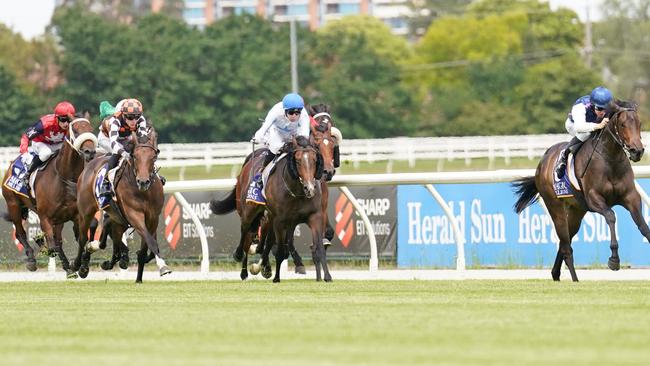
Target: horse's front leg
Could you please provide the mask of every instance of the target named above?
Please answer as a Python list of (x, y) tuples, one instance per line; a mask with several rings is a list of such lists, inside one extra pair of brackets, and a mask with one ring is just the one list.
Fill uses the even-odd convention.
[(329, 272), (326, 257), (326, 252), (322, 242), (323, 238), (323, 224), (324, 224), (321, 212), (310, 216), (308, 223), (312, 233), (312, 241), (313, 245), (312, 254), (315, 262), (316, 274), (316, 280), (321, 281), (321, 275), (320, 271), (322, 265), (323, 273), (323, 279), (327, 282), (333, 281)]
[(138, 275), (135, 282), (142, 282), (142, 278), (141, 273), (146, 262), (147, 254), (147, 249), (152, 252), (159, 270), (160, 277), (172, 272), (164, 260), (160, 255), (159, 247), (155, 237), (155, 231), (157, 224), (158, 217), (156, 217), (147, 222), (146, 219), (145, 213), (125, 205), (125, 215), (127, 220), (141, 237), (143, 242), (139, 253), (138, 254)]
[(650, 242), (650, 229), (644, 219), (641, 212), (641, 198), (639, 194), (636, 190), (631, 190), (626, 196), (623, 201), (623, 206), (629, 211), (631, 215), (633, 220), (637, 226), (643, 236)]
[[(62, 267), (68, 276), (70, 276), (72, 271), (70, 267), (69, 262), (63, 251), (62, 246), (62, 242), (57, 241), (55, 237), (55, 227), (52, 223), (48, 217), (42, 216), (39, 215), (41, 229), (45, 234), (46, 241), (49, 248), (54, 250), (59, 257), (61, 261)], [(56, 231), (62, 231), (62, 226), (64, 225), (60, 224)]]
[[(275, 283), (280, 282), (280, 270), (281, 264), (284, 259), (288, 257), (287, 242), (287, 232), (293, 232), (295, 230), (295, 226), (293, 226), (288, 229), (281, 223), (275, 220), (273, 224), (274, 231), (276, 242), (278, 246), (275, 257), (276, 261), (276, 272), (273, 281)], [(270, 245), (269, 248), (264, 250), (270, 250)]]
[(589, 205), (592, 210), (602, 215), (605, 219), (609, 227), (611, 236), (610, 243), (611, 256), (608, 260), (608, 266), (611, 270), (616, 271), (620, 269), (620, 260), (618, 252), (619, 245), (617, 239), (615, 223), (616, 223), (616, 217), (614, 212), (605, 201), (605, 199), (599, 194), (595, 193), (589, 195)]
[[(78, 277), (76, 271), (77, 269), (71, 267), (68, 259), (63, 250), (63, 244), (62, 233), (64, 224), (59, 224), (54, 226), (54, 239), (56, 243), (57, 248), (60, 248), (59, 254), (62, 264), (63, 269), (66, 271), (66, 275), (68, 279), (73, 279)], [(78, 230), (78, 226), (75, 221), (73, 230)]]
[(294, 237), (293, 233), (287, 233), (288, 241), (288, 250), (294, 262), (295, 269), (295, 273), (302, 274), (306, 274), (306, 270), (303, 262), (301, 257), (295, 248), (294, 243)]

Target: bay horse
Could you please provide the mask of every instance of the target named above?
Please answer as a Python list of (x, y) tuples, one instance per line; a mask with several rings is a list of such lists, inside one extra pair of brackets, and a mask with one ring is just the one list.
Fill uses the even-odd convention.
[[(316, 104), (307, 106), (307, 110), (311, 118), (310, 129), (310, 141), (312, 145), (316, 147), (323, 157), (323, 179), (321, 179), (321, 201), (325, 230), (324, 235), (329, 241), (333, 240), (334, 234), (334, 230), (329, 223), (327, 212), (329, 193), (327, 182), (331, 180), (340, 164), (340, 158), (339, 147), (342, 140), (342, 134), (333, 124), (329, 106), (325, 104)], [(259, 246), (250, 250), (258, 253), (262, 253), (264, 249), (265, 245), (275, 245), (275, 239), (272, 233), (272, 223), (267, 219), (262, 221), (262, 226)], [(294, 247), (294, 237), (293, 233), (286, 233), (289, 240), (288, 246), (289, 252), (294, 262), (296, 273), (302, 274), (306, 273), (305, 267), (301, 257)], [(256, 274), (260, 271), (260, 267), (262, 260), (260, 262), (252, 264), (250, 270), (252, 274)], [(263, 276), (267, 278), (271, 277), (271, 270), (269, 266), (263, 269)], [(315, 248), (311, 245), (312, 253), (312, 259), (315, 259)]]
[[(132, 157), (124, 162), (115, 175), (115, 201), (106, 210), (110, 217), (111, 235), (114, 246), (124, 249), (124, 245), (121, 241), (122, 235), (131, 225), (141, 237), (141, 247), (137, 254), (138, 264), (136, 283), (141, 283), (145, 264), (155, 258), (161, 277), (172, 272), (160, 255), (156, 232), (164, 201), (163, 185), (157, 177), (154, 165), (159, 153), (157, 146), (157, 135), (154, 129), (150, 127), (147, 135), (134, 138), (136, 142), (132, 151)], [(101, 157), (89, 163), (82, 173), (77, 183), (78, 192), (77, 203), (79, 210), (79, 243), (83, 250), (79, 274), (82, 278), (86, 277), (89, 271), (89, 263), (92, 250), (87, 244), (89, 227), (95, 214), (99, 209), (94, 193), (95, 181), (98, 173), (107, 161), (109, 157)]]
[[(245, 162), (236, 184), (232, 191), (223, 200), (212, 200), (210, 206), (213, 213), (221, 215), (237, 210), (241, 221), (241, 233), (240, 242), (233, 256), (237, 260), (245, 257), (250, 247), (253, 233), (257, 228), (264, 212), (268, 210), (269, 220), (272, 224), (274, 235), (279, 245), (276, 257), (276, 275), (272, 282), (280, 282), (279, 270), (281, 262), (288, 257), (288, 233), (292, 234), (298, 224), (307, 223), (312, 233), (312, 240), (316, 253), (315, 262), (318, 282), (321, 280), (321, 265), (323, 269), (325, 281), (331, 281), (322, 240), (323, 239), (324, 223), (321, 199), (320, 180), (323, 173), (323, 158), (316, 148), (304, 137), (298, 137), (284, 148), (288, 155), (283, 159), (279, 160), (275, 167), (275, 173), (270, 175), (265, 187), (266, 195), (266, 206), (249, 204), (244, 203), (252, 166), (256, 166), (256, 160), (263, 159), (258, 153)], [(268, 256), (271, 246), (265, 246), (263, 257), (263, 267), (268, 264)], [(240, 278), (245, 279), (247, 275), (246, 264), (243, 265)]]
[(518, 197), (513, 209), (520, 214), (525, 208), (538, 200), (540, 195), (552, 219), (559, 241), (559, 247), (551, 273), (553, 280), (559, 281), (562, 261), (566, 263), (573, 281), (578, 281), (574, 266), (573, 251), (571, 247), (571, 239), (579, 230), (582, 219), (588, 210), (603, 215), (611, 232), (610, 248), (612, 253), (607, 266), (612, 270), (620, 270), (620, 262), (615, 227), (615, 215), (611, 207), (621, 205), (628, 210), (642, 235), (650, 241), (650, 231), (641, 214), (641, 198), (635, 187), (633, 171), (629, 159), (637, 163), (645, 152), (641, 139), (641, 125), (635, 103), (617, 100), (607, 115), (610, 119), (606, 127), (595, 133), (585, 142), (574, 158), (576, 175), (580, 178), (581, 191), (575, 192), (572, 198), (557, 198), (553, 188), (554, 164), (566, 143), (560, 143), (552, 146), (546, 151), (537, 168), (535, 175), (517, 179), (512, 183)]
[[(29, 209), (35, 211), (38, 215), (48, 248), (59, 256), (63, 267), (68, 277), (75, 277), (75, 269), (71, 267), (62, 247), (62, 233), (64, 222), (73, 221), (75, 234), (78, 227), (76, 197), (76, 182), (84, 167), (84, 163), (94, 158), (97, 144), (97, 139), (93, 132), (93, 127), (87, 118), (76, 118), (68, 125), (68, 133), (61, 148), (36, 175), (33, 185), (34, 197), (28, 197), (10, 189), (3, 184), (2, 193), (7, 205), (7, 211), (4, 218), (12, 222), (16, 231), (16, 237), (25, 249), (27, 270), (34, 272), (37, 268), (33, 250), (28, 243), (27, 236), (22, 221), (27, 218)], [(7, 181), (12, 174), (13, 162), (6, 172), (3, 182)]]

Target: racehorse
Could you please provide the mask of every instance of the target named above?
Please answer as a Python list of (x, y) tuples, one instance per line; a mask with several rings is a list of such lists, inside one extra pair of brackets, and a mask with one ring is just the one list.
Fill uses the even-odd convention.
[[(321, 200), (325, 231), (323, 236), (330, 241), (333, 240), (334, 230), (329, 224), (327, 212), (329, 194), (327, 182), (331, 180), (336, 170), (340, 165), (340, 160), (339, 147), (342, 140), (342, 134), (333, 124), (329, 106), (325, 104), (307, 105), (307, 110), (311, 118), (310, 129), (310, 141), (312, 145), (316, 146), (323, 157), (324, 167), (323, 179), (321, 181)], [(250, 250), (258, 253), (262, 253), (265, 245), (269, 245), (273, 246), (275, 242), (272, 232), (272, 223), (267, 219), (262, 221), (262, 226), (259, 246)], [(293, 233), (286, 233), (289, 239), (288, 248), (295, 265), (295, 273), (306, 274), (305, 267), (299, 254), (296, 250), (294, 244), (294, 237)], [(252, 264), (250, 269), (251, 273), (256, 274), (260, 271), (261, 259), (260, 262)], [(264, 277), (270, 277), (270, 267), (267, 267), (263, 272)], [(314, 259), (314, 248), (312, 245), (312, 259)]]
[[(298, 224), (304, 222), (308, 224), (312, 233), (312, 240), (316, 253), (315, 262), (318, 282), (321, 280), (321, 265), (323, 269), (325, 281), (331, 281), (322, 240), (323, 239), (324, 223), (321, 199), (320, 180), (323, 173), (323, 157), (304, 137), (299, 137), (286, 147), (287, 157), (279, 160), (275, 167), (275, 173), (270, 175), (265, 187), (266, 197), (266, 206), (258, 205), (244, 204), (251, 170), (259, 156), (255, 155), (246, 161), (232, 191), (222, 200), (212, 200), (210, 206), (213, 213), (220, 215), (237, 210), (241, 220), (241, 235), (240, 242), (233, 256), (237, 260), (245, 258), (252, 240), (252, 230), (256, 230), (266, 207), (273, 226), (274, 235), (279, 244), (276, 256), (276, 274), (273, 282), (280, 282), (279, 271), (281, 262), (288, 257), (287, 247), (288, 241), (287, 232), (292, 234)], [(264, 248), (262, 267), (268, 269), (268, 256), (271, 246)], [(240, 278), (245, 279), (247, 275), (247, 269), (244, 261)]]
[(76, 197), (76, 182), (84, 167), (84, 162), (94, 159), (97, 143), (91, 123), (86, 118), (77, 118), (69, 124), (67, 136), (61, 148), (35, 176), (33, 186), (34, 197), (28, 197), (7, 187), (6, 183), (12, 174), (13, 162), (6, 172), (3, 182), (2, 193), (5, 199), (8, 211), (5, 215), (5, 219), (12, 222), (16, 231), (16, 237), (25, 249), (27, 269), (34, 272), (37, 268), (33, 249), (29, 246), (22, 220), (26, 219), (30, 209), (38, 213), (41, 228), (45, 235), (47, 247), (59, 256), (63, 268), (69, 277), (75, 277), (75, 270), (71, 267), (62, 247), (62, 233), (64, 222), (73, 221), (75, 234), (78, 227)]
[[(151, 127), (146, 136), (137, 137), (132, 153), (132, 158), (124, 161), (116, 173), (114, 185), (115, 199), (106, 210), (110, 217), (114, 246), (124, 249), (125, 245), (121, 241), (122, 234), (131, 225), (141, 237), (141, 247), (138, 253), (138, 267), (136, 283), (141, 283), (145, 264), (155, 258), (161, 276), (171, 273), (160, 253), (156, 237), (159, 216), (164, 202), (163, 185), (157, 177), (154, 164), (159, 152), (157, 145), (157, 134)], [(107, 161), (109, 157), (103, 157), (93, 161), (84, 169), (77, 184), (78, 190), (77, 204), (79, 209), (79, 242), (83, 249), (79, 274), (84, 279), (87, 275), (92, 248), (86, 245), (88, 241), (88, 230), (95, 213), (99, 209), (94, 190), (98, 173)]]
[(608, 115), (610, 119), (606, 127), (595, 133), (583, 145), (575, 157), (575, 171), (580, 180), (581, 191), (574, 191), (574, 198), (557, 198), (553, 186), (555, 161), (566, 144), (562, 143), (554, 145), (546, 151), (537, 168), (535, 176), (524, 177), (514, 181), (513, 185), (519, 198), (513, 208), (520, 214), (525, 208), (539, 199), (538, 193), (542, 198), (553, 221), (559, 240), (559, 247), (551, 273), (554, 280), (559, 282), (562, 260), (566, 263), (573, 281), (578, 281), (575, 271), (571, 239), (578, 232), (582, 219), (587, 211), (599, 213), (604, 216), (611, 233), (610, 249), (612, 254), (608, 261), (608, 267), (612, 270), (621, 269), (615, 227), (616, 216), (610, 207), (617, 205), (621, 205), (628, 210), (641, 233), (650, 241), (650, 231), (641, 214), (641, 198), (635, 187), (633, 170), (629, 161), (639, 162), (644, 152), (640, 134), (640, 124), (636, 104), (617, 100)]

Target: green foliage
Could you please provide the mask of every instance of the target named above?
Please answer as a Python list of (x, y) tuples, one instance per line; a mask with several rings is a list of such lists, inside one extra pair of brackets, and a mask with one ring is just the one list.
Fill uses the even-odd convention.
[(411, 93), (403, 86), (398, 67), (390, 57), (378, 55), (364, 34), (356, 31), (351, 32), (335, 31), (330, 30), (322, 33), (318, 32), (315, 46), (311, 51), (311, 60), (315, 64), (312, 91), (314, 101), (327, 103), (332, 106), (337, 126), (341, 129), (346, 137), (354, 138), (387, 137), (399, 136), (413, 134), (416, 124), (412, 119), (413, 114), (411, 111), (415, 106)]
[(33, 99), (19, 87), (15, 75), (7, 68), (0, 64), (0, 102), (0, 128), (4, 133), (0, 135), (0, 146), (18, 146), (22, 132), (27, 128), (29, 124), (35, 122), (38, 117), (34, 115), (35, 103)]

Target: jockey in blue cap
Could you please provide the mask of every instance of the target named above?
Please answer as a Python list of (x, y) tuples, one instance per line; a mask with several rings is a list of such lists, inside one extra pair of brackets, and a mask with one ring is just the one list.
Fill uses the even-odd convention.
[[(251, 141), (255, 144), (262, 144), (268, 148), (266, 155), (261, 168), (257, 171), (250, 184), (249, 194), (251, 190), (260, 190), (256, 192), (261, 192), (262, 186), (262, 180), (261, 173), (265, 166), (273, 160), (283, 146), (297, 136), (302, 136), (309, 139), (310, 127), (310, 121), (309, 116), (304, 107), (304, 101), (302, 97), (295, 93), (286, 94), (283, 99), (272, 107), (268, 113), (261, 127), (255, 134)], [(261, 194), (255, 194), (256, 198), (250, 198), (250, 194), (246, 201), (261, 204), (265, 204), (264, 200)]]
[(566, 130), (573, 136), (572, 140), (568, 143), (567, 147), (562, 151), (555, 170), (558, 178), (562, 178), (565, 173), (565, 169), (569, 152), (575, 155), (581, 146), (589, 137), (593, 131), (604, 128), (609, 120), (605, 116), (609, 106), (613, 99), (611, 91), (604, 87), (600, 86), (592, 90), (591, 94), (583, 96), (576, 100), (571, 110), (565, 123)]

